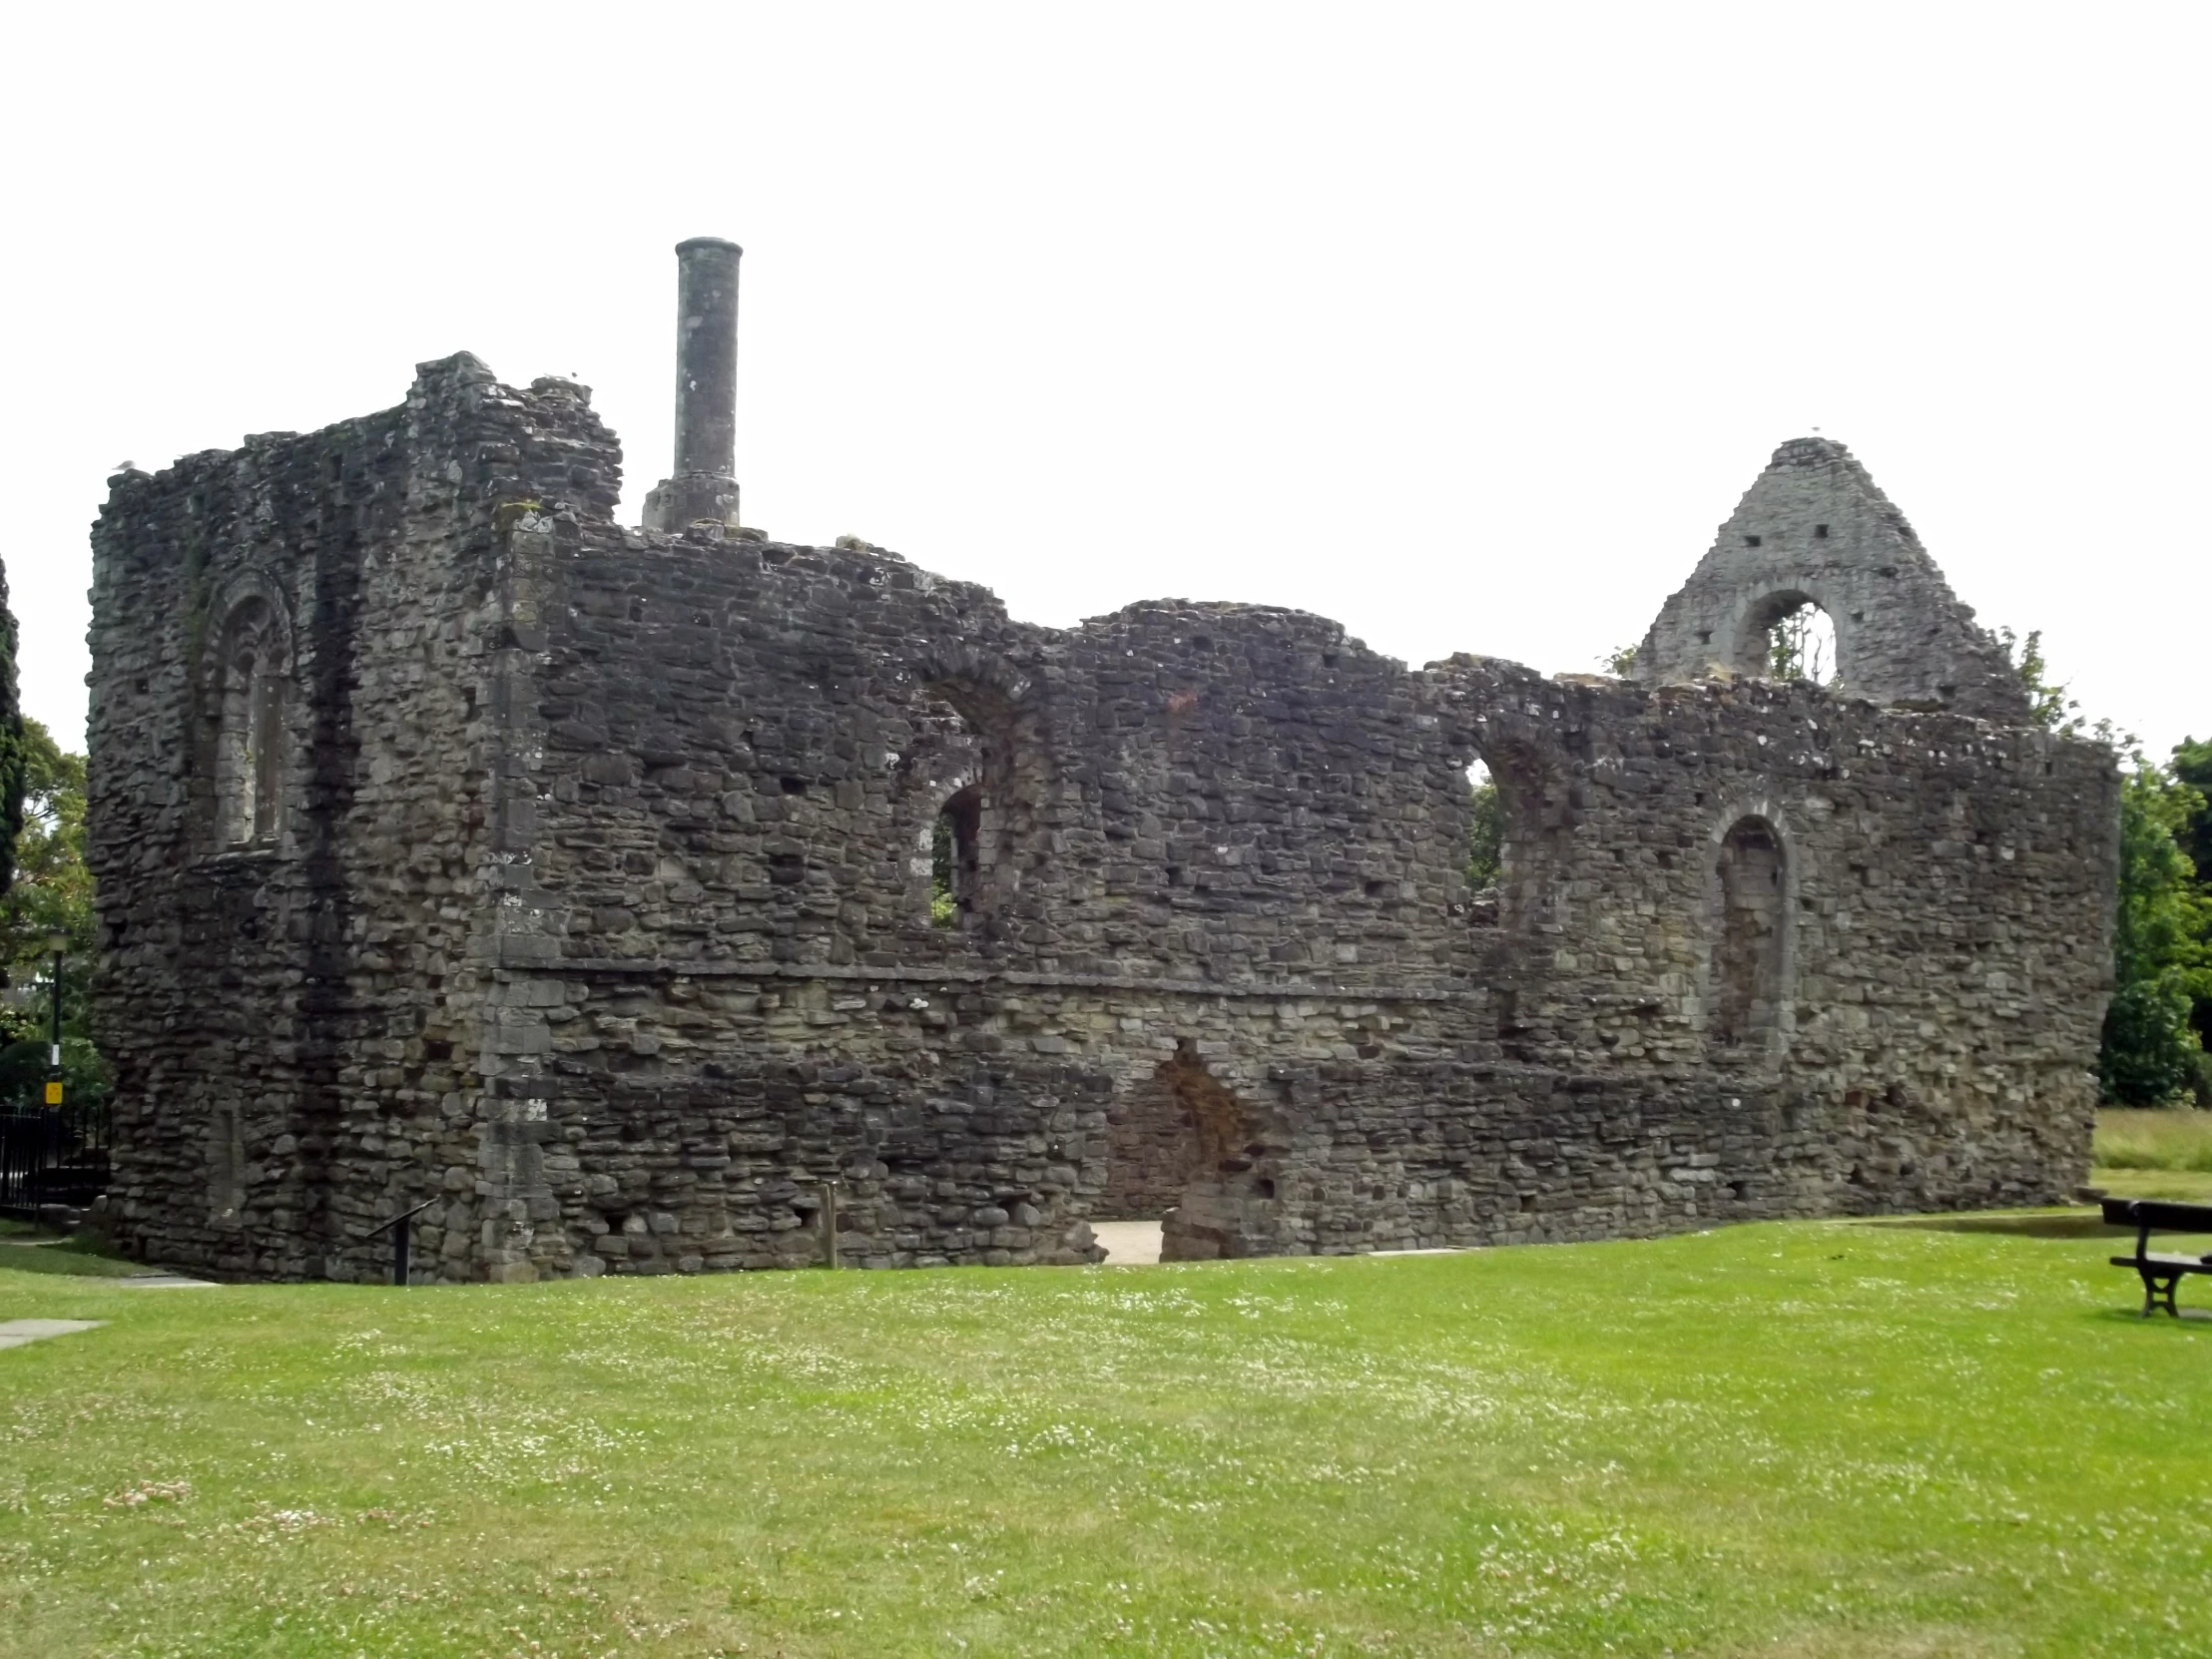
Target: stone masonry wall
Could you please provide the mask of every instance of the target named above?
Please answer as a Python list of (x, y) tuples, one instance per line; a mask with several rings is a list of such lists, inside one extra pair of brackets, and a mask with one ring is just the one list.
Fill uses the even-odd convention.
[[(311, 435), (264, 434), (238, 452), (192, 455), (159, 475), (122, 474), (95, 529), (90, 850), (106, 937), (95, 1010), (117, 1072), (118, 1171), (107, 1204), (111, 1229), (142, 1252), (226, 1274), (315, 1277), (381, 1216), (391, 1168), (477, 1156), (471, 1075), (482, 992), (468, 950), (496, 860), (499, 754), (463, 743), (470, 712), (496, 688), (502, 629), (502, 502), (560, 498), (604, 517), (617, 495), (618, 453), (583, 405), (581, 389), (550, 380), (517, 394), (466, 355), (424, 366), (404, 406)], [(221, 832), (215, 753), (227, 618), (252, 608), (275, 613), (286, 649), (276, 832), (230, 845)]]
[[(451, 1280), (800, 1265), (823, 1259), (830, 1185), (846, 1265), (1092, 1261), (1091, 1217), (1167, 1206), (1171, 1256), (1338, 1251), (1638, 1234), (1723, 1219), (2038, 1201), (2064, 1194), (2085, 1169), (2092, 1056), (2107, 983), (2116, 781), (2103, 751), (2031, 730), (1752, 679), (1560, 680), (1466, 656), (1410, 673), (1311, 615), (1163, 600), (1059, 632), (1013, 623), (990, 595), (869, 547), (793, 548), (702, 525), (674, 538), (612, 523), (618, 454), (575, 386), (506, 390), (465, 357), (427, 366), (401, 411), (121, 480), (96, 532), (93, 851), (109, 938), (99, 1010), (123, 1069), (112, 1230), (140, 1254), (236, 1275), (373, 1277), (385, 1259), (366, 1227), (421, 1202), (425, 1271)], [(240, 850), (207, 839), (206, 641), (245, 583), (281, 595), (296, 636), (281, 841)], [(1502, 787), (1508, 828), (1500, 893), (1467, 891), (1468, 765), (1481, 759)], [(931, 922), (929, 837), (952, 797), (976, 803), (955, 926)], [(1756, 903), (1722, 901), (1723, 844), (1748, 820), (1772, 846)], [(1723, 1029), (1717, 975), (1759, 973), (1754, 1029)]]

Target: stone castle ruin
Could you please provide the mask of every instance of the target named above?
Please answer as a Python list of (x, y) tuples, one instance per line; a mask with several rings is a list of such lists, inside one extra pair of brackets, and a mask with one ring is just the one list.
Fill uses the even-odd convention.
[[(1727, 1220), (2049, 1202), (2083, 1175), (2108, 966), (2117, 780), (2104, 751), (2035, 728), (2017, 676), (1851, 453), (1819, 437), (1781, 447), (1618, 680), (1464, 655), (1411, 672), (1315, 616), (1261, 607), (1154, 600), (1064, 631), (1016, 623), (991, 594), (862, 544), (793, 547), (739, 526), (734, 444), (737, 248), (683, 244), (676, 463), (636, 529), (615, 521), (621, 452), (574, 382), (505, 386), (468, 354), (422, 365), (403, 405), (306, 435), (276, 433), (116, 480), (94, 531), (91, 847), (105, 936), (96, 1012), (118, 1070), (116, 1171), (103, 1222), (133, 1253), (232, 1277), (376, 1279), (388, 1258), (374, 1225), (419, 1204), (418, 1263), (442, 1280), (804, 1266), (1094, 1262), (1092, 1220), (1162, 1215), (1169, 1258), (1348, 1252), (1645, 1234)], [(1810, 600), (1834, 621), (1838, 684), (1766, 679), (1768, 628)], [(1469, 889), (1470, 766), (1495, 779), (1504, 821), (1501, 879)]]

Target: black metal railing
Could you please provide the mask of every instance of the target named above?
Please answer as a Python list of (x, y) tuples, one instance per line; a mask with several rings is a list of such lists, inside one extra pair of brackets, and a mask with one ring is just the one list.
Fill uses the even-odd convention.
[(40, 1205), (61, 1204), (84, 1208), (106, 1190), (109, 1181), (112, 1122), (107, 1104), (74, 1106), (13, 1105), (0, 1107), (0, 1212), (33, 1213)]

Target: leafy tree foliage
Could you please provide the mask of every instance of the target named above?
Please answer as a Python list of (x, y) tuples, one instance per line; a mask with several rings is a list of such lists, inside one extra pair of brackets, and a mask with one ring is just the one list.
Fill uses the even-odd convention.
[[(2192, 813), (2188, 824), (2177, 837), (2185, 853), (2191, 858), (2200, 890), (2212, 901), (2212, 807), (2201, 805)], [(2197, 791), (2200, 797), (2212, 801), (2212, 743), (2187, 738), (2174, 749), (2170, 770), (2176, 780)], [(2202, 1046), (2212, 1050), (2212, 989), (2200, 983), (2195, 992), (2192, 1022)], [(2212, 1055), (2200, 1061), (2199, 1102), (2212, 1106)]]
[(1805, 681), (1824, 686), (1836, 680), (1838, 669), (1833, 622), (1820, 607), (1808, 600), (1776, 621), (1768, 633), (1768, 674), (1771, 679)]
[(2180, 838), (2206, 810), (2205, 795), (2134, 750), (2122, 775), (2120, 867), (2114, 941), (2114, 995), (2104, 1025), (2098, 1072), (2106, 1099), (2131, 1106), (2164, 1103), (2205, 1088), (2204, 1050), (2192, 1017), (2199, 1000), (2212, 1000), (2212, 898), (2202, 886)]
[(20, 715), (16, 673), (17, 627), (8, 603), (4, 572), (0, 572), (0, 895), (7, 891), (12, 877), (14, 850), (22, 823), (25, 788), (25, 725)]
[[(2130, 1105), (2164, 1104), (2192, 1094), (2212, 1105), (2212, 1074), (2204, 1048), (2202, 1015), (2212, 1008), (2212, 893), (2204, 884), (2207, 867), (2191, 859), (2192, 836), (2206, 829), (2205, 775), (2212, 775), (2212, 746), (2183, 744), (2169, 769), (2156, 766), (2108, 722), (2099, 722), (2094, 738), (2122, 754), (2120, 856), (2114, 942), (2114, 991), (2103, 1025), (2098, 1064), (2101, 1093), (2108, 1102)], [(2079, 736), (2084, 725), (2066, 685), (2051, 682), (2038, 629), (2021, 638), (2005, 627), (1997, 635), (2027, 691), (2034, 723), (2063, 736)], [(2190, 750), (2202, 751), (2202, 775), (2183, 770), (2195, 761)]]
[(943, 929), (957, 927), (957, 909), (954, 890), (955, 849), (952, 823), (948, 816), (940, 814), (933, 826), (929, 915), (932, 926)]
[(1470, 830), (1466, 876), (1470, 888), (1478, 891), (1496, 886), (1500, 878), (1504, 825), (1503, 809), (1496, 783), (1484, 770), (1478, 777), (1471, 774), (1473, 812)]
[(2040, 630), (2030, 631), (2022, 642), (2008, 626), (1998, 630), (1998, 637), (2029, 695), (2031, 719), (2040, 727), (2069, 736), (2079, 735), (2082, 725), (2077, 703), (2068, 696), (2068, 686), (2049, 683), (2047, 664), (2042, 652)]
[[(2175, 778), (2212, 800), (2212, 743), (2187, 738), (2174, 749), (2170, 768)], [(2212, 887), (2212, 810), (2199, 808), (2179, 839), (2195, 866), (2197, 881)]]
[(62, 977), (64, 1082), (72, 1102), (95, 1099), (106, 1091), (105, 1070), (84, 1026), (87, 994), (96, 946), (92, 877), (84, 862), (86, 764), (84, 756), (63, 752), (40, 722), (23, 719), (19, 752), (25, 788), (21, 827), (13, 840), (15, 879), (0, 900), (0, 962), (9, 990), (0, 1003), (0, 1100), (31, 1098), (46, 1075), (53, 969), (50, 936), (67, 938)]

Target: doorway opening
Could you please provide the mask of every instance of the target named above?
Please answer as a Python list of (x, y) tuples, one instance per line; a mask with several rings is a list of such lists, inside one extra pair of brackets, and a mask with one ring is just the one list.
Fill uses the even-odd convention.
[[(1106, 1183), (1093, 1212), (1094, 1222), (1117, 1230), (1100, 1237), (1121, 1261), (1120, 1247), (1143, 1253), (1157, 1237), (1157, 1260), (1206, 1260), (1250, 1254), (1244, 1240), (1274, 1212), (1273, 1148), (1264, 1143), (1260, 1127), (1239, 1097), (1209, 1072), (1191, 1037), (1179, 1039), (1176, 1054), (1130, 1090), (1109, 1116)], [(1138, 1229), (1156, 1226), (1156, 1236)]]

